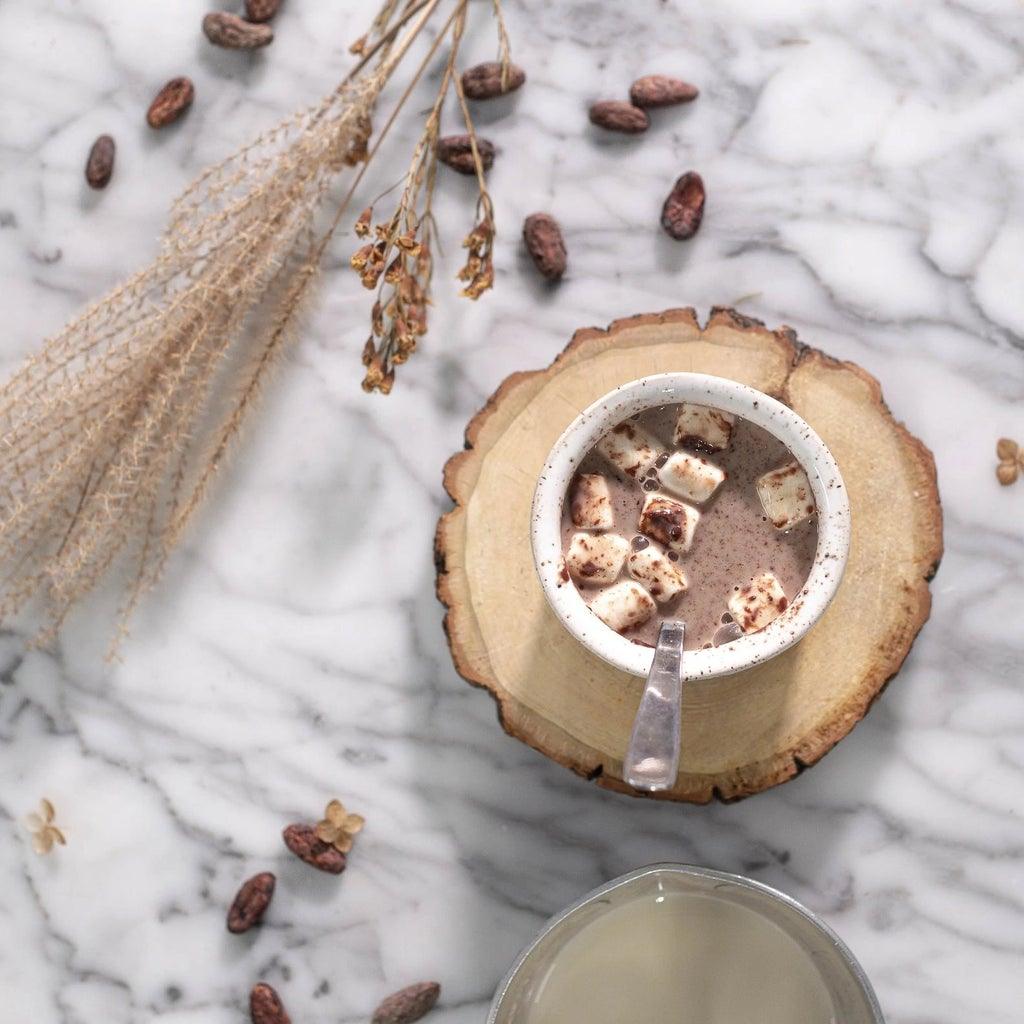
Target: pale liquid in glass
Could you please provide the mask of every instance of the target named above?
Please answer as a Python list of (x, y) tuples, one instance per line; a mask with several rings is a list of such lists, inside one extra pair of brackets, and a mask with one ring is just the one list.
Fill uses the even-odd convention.
[(748, 908), (693, 893), (648, 894), (601, 914), (562, 947), (539, 985), (523, 1024), (836, 1024), (832, 1000), (810, 957), (780, 928)]

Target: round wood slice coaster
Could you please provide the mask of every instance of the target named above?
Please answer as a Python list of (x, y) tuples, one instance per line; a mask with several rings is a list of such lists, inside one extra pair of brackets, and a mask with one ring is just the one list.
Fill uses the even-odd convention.
[(439, 521), (436, 542), (438, 596), (447, 608), (445, 624), (456, 669), (467, 681), (492, 692), (504, 730), (568, 768), (613, 790), (633, 792), (621, 779), (622, 762), (644, 681), (610, 667), (580, 646), (549, 610), (534, 570), (529, 537), (530, 508), (537, 475), (553, 443), (579, 411), (622, 382), (662, 371), (694, 371), (731, 378), (778, 397), (799, 412), (828, 444), (842, 470), (852, 507), (853, 535), (849, 563), (839, 593), (821, 621), (799, 645), (765, 664), (733, 676), (685, 685), (680, 774), (665, 798), (694, 802), (745, 797), (786, 781), (819, 759), (854, 727), (899, 668), (930, 611), (929, 586), (942, 553), (942, 518), (932, 454), (889, 413), (877, 382), (856, 364), (840, 362), (799, 343), (789, 328), (772, 331), (732, 310), (717, 308), (702, 330), (691, 308), (615, 321), (607, 330), (581, 329), (549, 369), (510, 375), (466, 428), (466, 450), (451, 457), (445, 468), (445, 486), (456, 506)]

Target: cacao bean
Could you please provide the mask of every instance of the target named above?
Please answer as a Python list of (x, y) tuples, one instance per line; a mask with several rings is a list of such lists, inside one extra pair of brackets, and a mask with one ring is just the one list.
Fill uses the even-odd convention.
[(274, 18), (280, 8), (281, 0), (245, 0), (246, 19), (251, 22), (258, 23), (267, 22)]
[(479, 63), (463, 72), (461, 80), (464, 93), (469, 98), (475, 100), (484, 100), (494, 98), (515, 91), (523, 85), (526, 79), (525, 72), (515, 64), (509, 64), (506, 87), (502, 88), (502, 65), (498, 61)]
[(109, 134), (103, 134), (97, 138), (90, 149), (85, 170), (85, 177), (89, 186), (97, 190), (105, 188), (111, 179), (114, 164), (116, 148), (114, 139)]
[(690, 171), (678, 178), (664, 203), (660, 222), (665, 230), (673, 239), (684, 240), (691, 238), (698, 230), (702, 220), (705, 202), (705, 189), (701, 176), (696, 172)]
[(227, 927), (230, 933), (240, 934), (259, 924), (273, 896), (276, 880), (272, 873), (264, 872), (251, 877), (241, 887), (236, 895), (227, 915)]
[(182, 116), (193, 102), (195, 90), (192, 81), (186, 77), (177, 77), (167, 82), (154, 98), (147, 112), (147, 122), (153, 129), (160, 129), (172, 123)]
[(440, 985), (435, 982), (422, 982), (407, 987), (386, 998), (376, 1009), (372, 1018), (372, 1024), (411, 1024), (426, 1015), (437, 1003), (440, 992)]
[(650, 122), (646, 112), (628, 102), (611, 100), (595, 102), (589, 109), (589, 119), (594, 125), (612, 131), (629, 134), (637, 134), (646, 131)]
[(536, 267), (543, 277), (549, 281), (559, 281), (565, 273), (567, 262), (567, 253), (562, 233), (557, 221), (548, 213), (534, 213), (526, 218), (523, 229), (524, 243)]
[(251, 989), (250, 1000), (250, 1015), (252, 1024), (291, 1024), (290, 1018), (284, 1007), (282, 1002), (276, 991), (267, 983), (258, 983)]
[(636, 106), (642, 108), (659, 108), (693, 101), (698, 97), (699, 91), (695, 86), (682, 80), (662, 75), (654, 74), (639, 78), (632, 85), (630, 91), (631, 102)]
[[(455, 135), (439, 138), (437, 145), (438, 159), (459, 173), (473, 176), (476, 172), (469, 135)], [(476, 142), (482, 168), (487, 172), (493, 165), (495, 154), (495, 148), (491, 142), (478, 136)]]
[(203, 31), (209, 41), (215, 45), (226, 48), (251, 50), (271, 44), (274, 37), (273, 31), (268, 25), (249, 22), (233, 14), (225, 12), (211, 12), (204, 16), (202, 23)]
[(317, 836), (313, 825), (305, 824), (291, 824), (283, 830), (283, 838), (288, 849), (306, 863), (322, 871), (338, 875), (344, 871), (347, 863), (346, 856), (331, 845), (323, 841)]

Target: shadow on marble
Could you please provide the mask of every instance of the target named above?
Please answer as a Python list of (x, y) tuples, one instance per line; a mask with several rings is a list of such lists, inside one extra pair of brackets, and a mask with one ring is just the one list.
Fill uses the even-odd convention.
[[(681, 241), (669, 237), (661, 227), (660, 222), (662, 197), (656, 210), (653, 215), (656, 234), (655, 246), (657, 262), (663, 270), (675, 273), (680, 273), (692, 262), (695, 247), (693, 240)], [(667, 182), (665, 189), (665, 195), (667, 196), (673, 182)]]
[[(260, 83), (266, 76), (268, 69), (267, 47), (250, 50), (234, 50), (216, 46), (211, 43), (199, 32), (196, 44), (196, 57), (201, 67), (210, 74), (222, 79), (230, 79), (250, 88)], [(200, 92), (197, 87), (197, 100)]]
[(474, 124), (478, 131), (505, 121), (515, 113), (521, 99), (521, 91), (517, 91), (485, 101), (471, 102), (470, 109)]

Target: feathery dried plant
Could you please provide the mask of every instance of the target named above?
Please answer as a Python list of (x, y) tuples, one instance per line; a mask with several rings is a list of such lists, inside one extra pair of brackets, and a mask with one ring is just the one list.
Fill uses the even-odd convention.
[[(373, 311), (373, 333), (381, 345), (363, 359), (368, 368), (364, 389), (389, 392), (396, 365), (406, 359), (425, 328), (430, 278), (430, 206), (437, 166), (436, 145), (444, 99), (454, 81), (467, 131), (474, 134), (455, 70), (469, 0), (455, 0), (442, 21), (442, 0), (385, 0), (369, 31), (352, 49), (362, 58), (345, 80), (319, 104), (290, 118), (200, 175), (174, 205), (158, 258), (52, 337), (0, 390), (0, 619), (6, 618), (39, 594), (48, 600), (49, 618), (40, 640), (53, 638), (72, 606), (123, 558), (132, 564), (113, 652), (142, 593), (154, 584), (241, 429), (270, 371), (294, 336), (298, 315), (311, 296), (321, 260), (373, 155), (439, 49), (449, 45), (441, 86), (413, 156), (396, 212), (382, 227), (363, 276), (382, 289)], [(438, 30), (371, 149), (374, 105), (415, 42), (436, 21)], [(476, 227), (471, 255), (475, 272), (466, 293), (477, 295), (490, 271), (491, 206), (477, 156), (483, 229)], [(340, 172), (361, 165), (326, 229), (317, 229), (316, 216)], [(499, 0), (494, 0), (502, 59), (508, 61), (508, 49)], [(356, 227), (365, 234), (369, 214)]]

